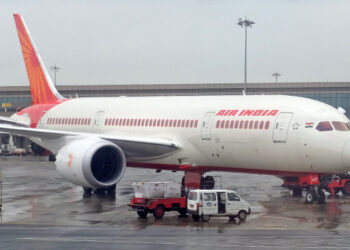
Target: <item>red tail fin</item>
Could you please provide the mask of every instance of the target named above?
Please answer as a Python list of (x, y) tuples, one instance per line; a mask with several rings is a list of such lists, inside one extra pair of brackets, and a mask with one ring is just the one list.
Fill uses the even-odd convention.
[(23, 18), (18, 14), (14, 14), (14, 17), (19, 38), (22, 50), (24, 60), (30, 84), (32, 99), (32, 104), (42, 104), (55, 103), (59, 102), (59, 99), (64, 99), (58, 92), (53, 84), (51, 79), (40, 56), (36, 47), (25, 24)]

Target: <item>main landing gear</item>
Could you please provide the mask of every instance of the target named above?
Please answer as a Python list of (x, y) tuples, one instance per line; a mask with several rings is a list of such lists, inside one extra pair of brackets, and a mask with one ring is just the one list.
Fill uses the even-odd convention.
[(95, 189), (95, 190), (89, 187), (83, 187), (84, 195), (85, 196), (91, 195), (92, 193), (97, 194), (110, 195), (114, 195), (116, 191), (116, 184), (113, 185), (105, 188)]

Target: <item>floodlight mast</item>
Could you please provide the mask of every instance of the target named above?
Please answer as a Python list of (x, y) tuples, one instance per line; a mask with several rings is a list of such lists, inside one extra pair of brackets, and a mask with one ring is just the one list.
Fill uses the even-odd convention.
[(254, 24), (256, 23), (246, 18), (243, 21), (240, 17), (237, 24), (241, 26), (243, 28), (244, 26), (245, 34), (245, 55), (244, 72), (244, 92), (246, 95), (247, 91), (246, 87), (247, 81), (247, 27), (252, 27), (253, 23)]
[(54, 65), (49, 68), (54, 72), (54, 84), (56, 87), (56, 73), (62, 68), (56, 65)]
[(271, 75), (274, 77), (275, 77), (275, 83), (277, 83), (278, 79), (279, 76), (280, 78), (281, 74), (277, 72), (276, 72)]

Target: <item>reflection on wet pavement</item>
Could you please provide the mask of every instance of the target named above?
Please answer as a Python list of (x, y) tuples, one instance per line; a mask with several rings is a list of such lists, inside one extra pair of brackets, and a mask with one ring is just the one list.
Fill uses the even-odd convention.
[(165, 217), (161, 220), (157, 220), (151, 215), (144, 219), (138, 218), (135, 212), (130, 210), (127, 205), (133, 195), (132, 182), (145, 181), (181, 181), (182, 173), (176, 173), (163, 171), (159, 174), (152, 170), (128, 168), (124, 177), (118, 185), (117, 195), (84, 195), (82, 189), (66, 181), (55, 171), (54, 164), (46, 161), (40, 161), (28, 157), (21, 161), (17, 157), (0, 158), (0, 170), (3, 175), (3, 210), (1, 214), (1, 222), (7, 224), (37, 224), (60, 225), (114, 225), (130, 227), (140, 230), (150, 227), (162, 227), (167, 226), (191, 228), (195, 230), (201, 230), (205, 228), (215, 228), (219, 234), (223, 232), (228, 228), (253, 229), (259, 228), (282, 229), (316, 229), (337, 230), (349, 228), (350, 220), (350, 199), (346, 197), (335, 199), (328, 199), (325, 205), (305, 205), (303, 199), (292, 197), (288, 190), (281, 187), (282, 181), (274, 176), (228, 173), (222, 175), (223, 187), (236, 190), (241, 196), (251, 204), (252, 213), (244, 224), (236, 221), (230, 221), (226, 218), (212, 218), (210, 223), (193, 222), (191, 216), (181, 217), (175, 212), (166, 213)]

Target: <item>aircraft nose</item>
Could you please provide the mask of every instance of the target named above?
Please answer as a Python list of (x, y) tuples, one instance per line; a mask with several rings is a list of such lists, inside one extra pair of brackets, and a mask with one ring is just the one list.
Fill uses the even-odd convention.
[(345, 172), (350, 171), (350, 140), (348, 140), (345, 144), (343, 150), (342, 155), (344, 166), (346, 170)]

